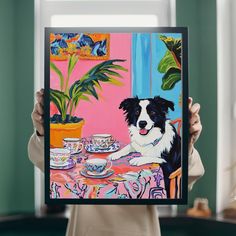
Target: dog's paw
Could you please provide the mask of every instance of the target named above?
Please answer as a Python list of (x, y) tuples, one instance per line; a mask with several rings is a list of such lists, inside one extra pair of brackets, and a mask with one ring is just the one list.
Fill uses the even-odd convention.
[(156, 163), (161, 164), (166, 163), (166, 161), (164, 159), (160, 158), (156, 158), (152, 159), (154, 158), (142, 157), (137, 157), (139, 158), (134, 158), (129, 161), (130, 165), (138, 166), (148, 164)]
[(118, 154), (120, 153), (113, 153), (109, 155), (108, 158), (110, 160), (116, 160), (122, 157)]
[(144, 163), (144, 160), (140, 157), (136, 158), (134, 158), (129, 161), (130, 165), (137, 166), (139, 166), (147, 163)]

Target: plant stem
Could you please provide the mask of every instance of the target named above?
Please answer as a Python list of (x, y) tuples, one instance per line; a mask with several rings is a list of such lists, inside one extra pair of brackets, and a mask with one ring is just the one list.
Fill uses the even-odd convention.
[(71, 119), (73, 106), (73, 102), (71, 100), (69, 103), (70, 110), (69, 108), (69, 121)]
[(61, 114), (62, 120), (62, 124), (66, 119), (66, 112), (62, 112)]
[(181, 71), (181, 64), (179, 63), (175, 54), (172, 50), (171, 53), (176, 63), (176, 64)]
[(65, 88), (64, 93), (65, 91), (65, 94), (69, 95), (68, 86), (69, 80), (69, 76), (67, 76), (66, 81)]

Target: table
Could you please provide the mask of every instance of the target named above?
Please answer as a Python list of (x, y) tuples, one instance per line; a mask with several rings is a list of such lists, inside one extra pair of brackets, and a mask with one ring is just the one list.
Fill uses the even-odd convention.
[(140, 153), (132, 153), (117, 160), (112, 161), (112, 169), (114, 172), (111, 176), (104, 178), (100, 178), (96, 179), (85, 177), (79, 172), (84, 169), (84, 164), (86, 159), (95, 158), (103, 158), (108, 159), (109, 153), (89, 153), (83, 150), (83, 152), (72, 158), (76, 161), (76, 165), (72, 168), (67, 170), (60, 170), (50, 169), (50, 198), (53, 199), (57, 198), (64, 199), (162, 199), (167, 198), (164, 186), (164, 182), (162, 170), (159, 164), (148, 164), (140, 166), (132, 166), (129, 164), (129, 160), (135, 157), (139, 157)]

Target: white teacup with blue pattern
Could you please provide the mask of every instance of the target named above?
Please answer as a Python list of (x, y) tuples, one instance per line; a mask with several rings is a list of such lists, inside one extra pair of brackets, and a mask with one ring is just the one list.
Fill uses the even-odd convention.
[(91, 142), (95, 148), (102, 149), (106, 149), (110, 147), (108, 146), (111, 146), (115, 141), (112, 135), (110, 134), (93, 134), (91, 137)]
[(63, 141), (64, 148), (68, 149), (69, 150), (71, 154), (75, 154), (81, 152), (83, 150), (83, 146), (84, 147), (82, 138), (64, 138)]
[(101, 174), (105, 171), (107, 171), (112, 167), (112, 163), (113, 162), (109, 161), (110, 165), (111, 166), (107, 167), (108, 161), (106, 159), (98, 158), (93, 158), (95, 159), (90, 159), (86, 160), (85, 164), (84, 165), (89, 173), (94, 174)]

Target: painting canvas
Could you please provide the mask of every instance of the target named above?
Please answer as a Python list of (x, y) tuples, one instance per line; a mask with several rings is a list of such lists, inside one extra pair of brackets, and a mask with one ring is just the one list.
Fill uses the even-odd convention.
[(187, 83), (187, 28), (114, 29), (98, 28), (93, 29), (67, 28), (47, 28), (45, 32), (45, 129), (46, 133), (45, 146), (45, 172), (46, 202), (59, 202), (73, 204), (183, 204), (187, 202), (187, 144), (188, 140)]

